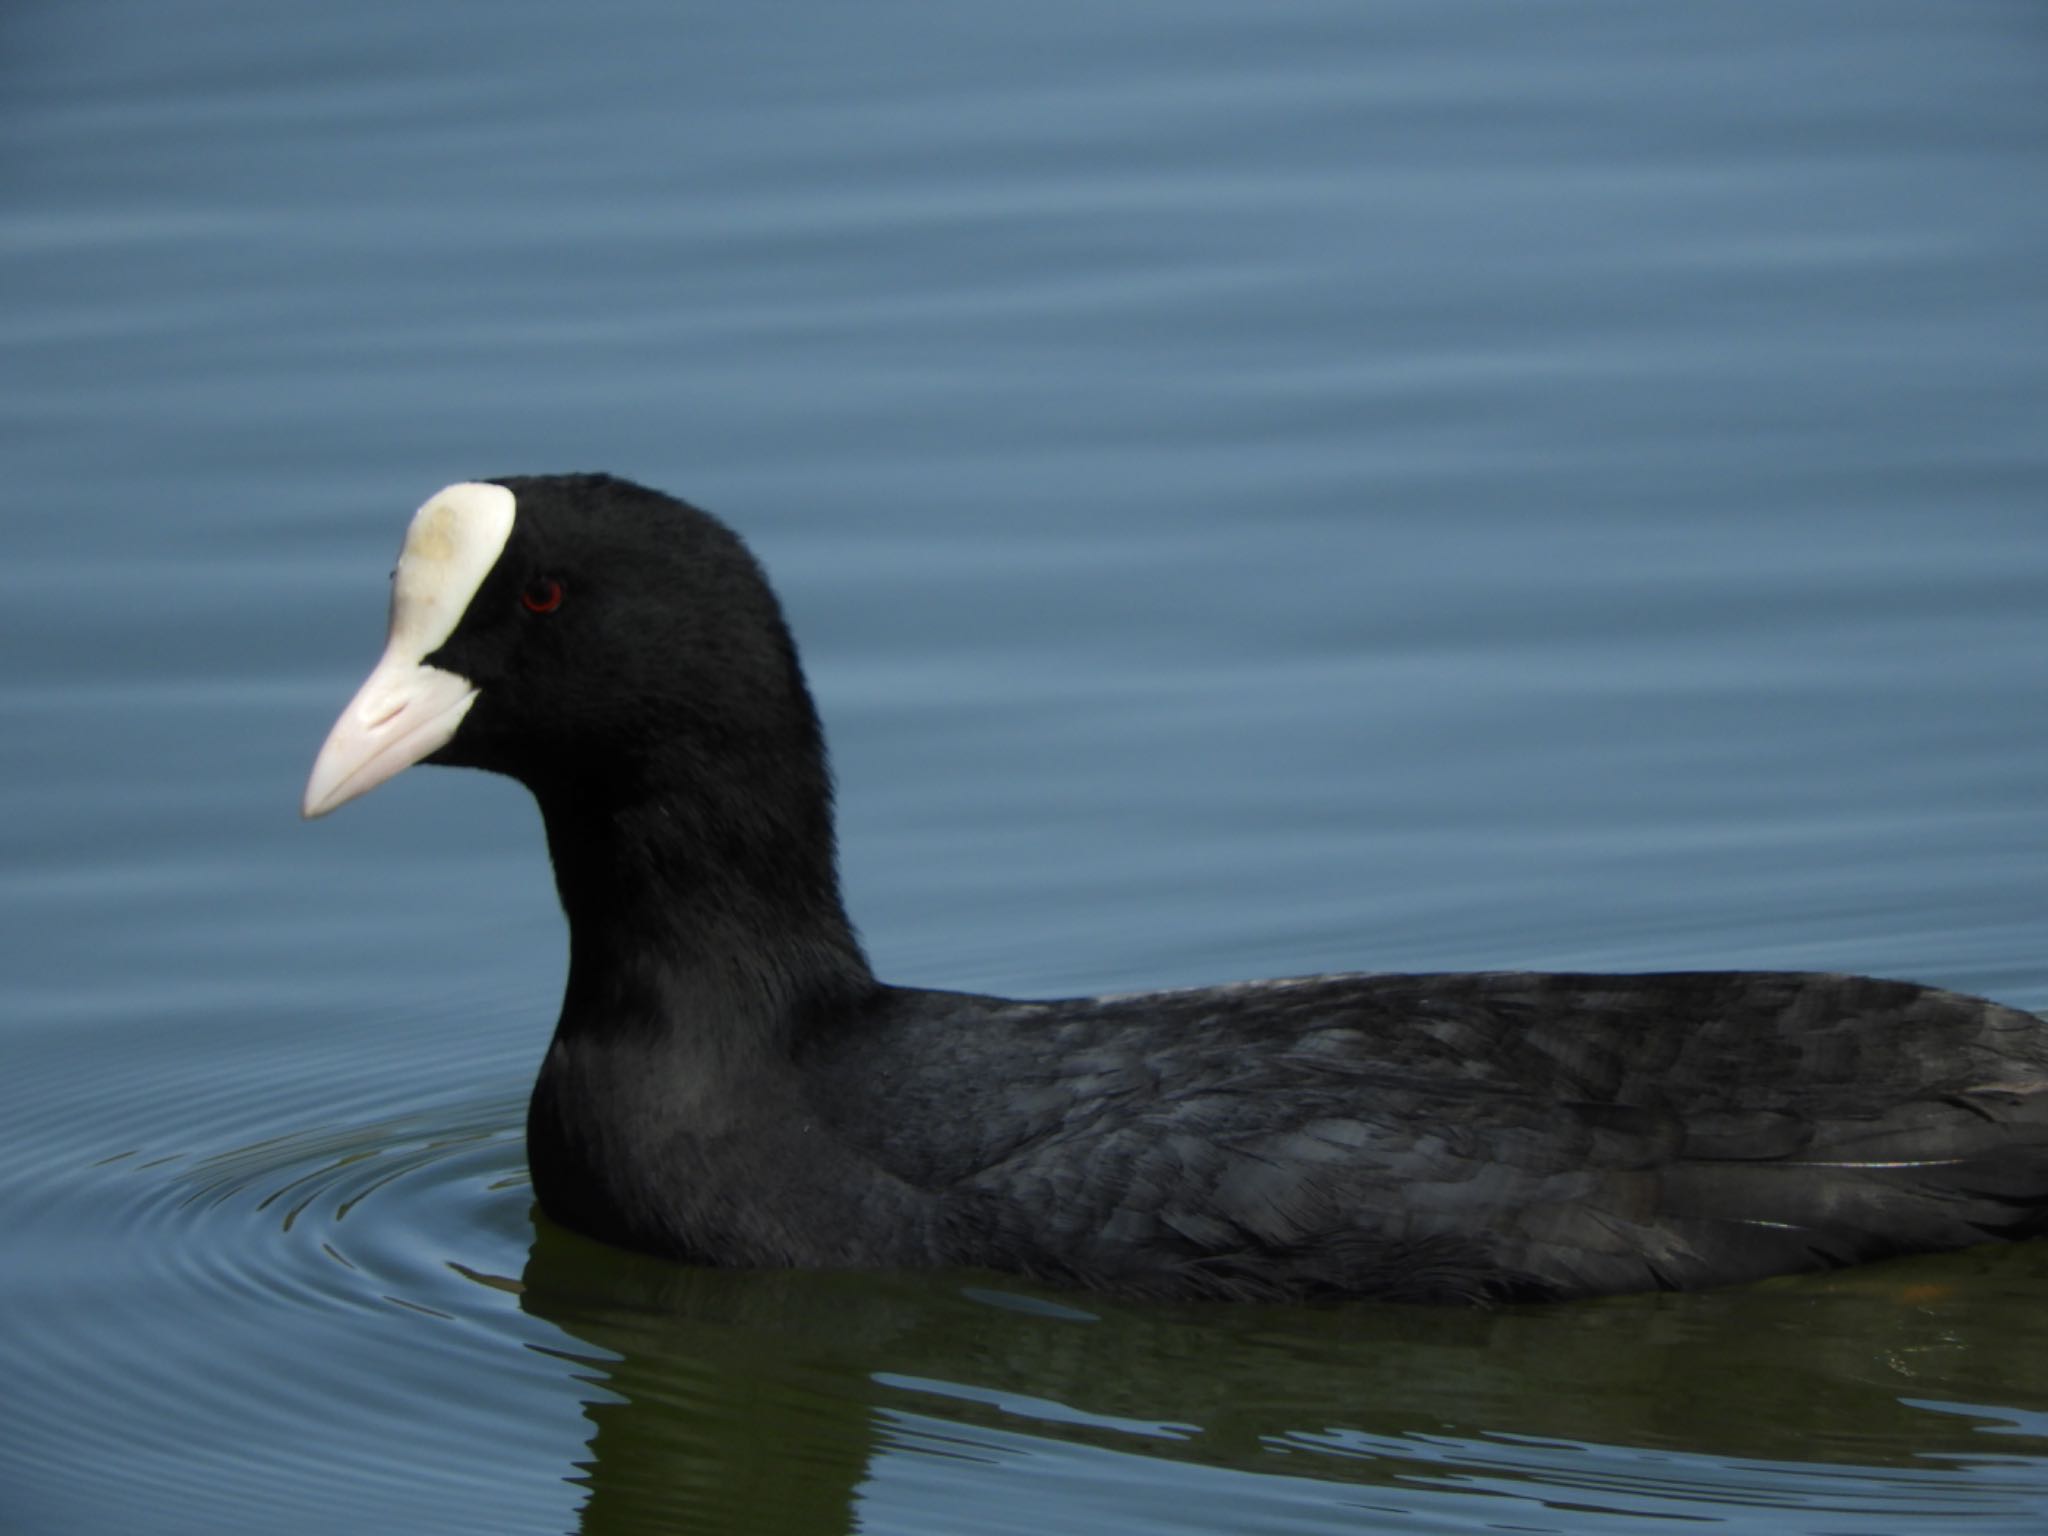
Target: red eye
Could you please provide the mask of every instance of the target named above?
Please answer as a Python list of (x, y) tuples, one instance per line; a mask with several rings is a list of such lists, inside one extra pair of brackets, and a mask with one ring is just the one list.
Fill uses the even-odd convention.
[(539, 578), (528, 584), (521, 594), (521, 602), (526, 609), (537, 614), (551, 613), (560, 607), (565, 595), (561, 581), (551, 578)]

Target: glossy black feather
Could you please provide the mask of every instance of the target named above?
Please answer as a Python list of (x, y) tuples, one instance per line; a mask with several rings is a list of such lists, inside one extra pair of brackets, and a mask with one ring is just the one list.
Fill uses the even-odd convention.
[[(1157, 1297), (1523, 1300), (1722, 1283), (2048, 1231), (2048, 1031), (2031, 1015), (1938, 990), (1843, 975), (1345, 975), (1100, 999), (1033, 1002), (891, 988), (872, 978), (839, 901), (824, 746), (792, 643), (767, 582), (734, 534), (695, 508), (607, 476), (509, 479), (519, 505), (513, 538), (435, 663), (473, 679), (482, 696), (439, 760), (512, 773), (539, 799), (572, 940), (563, 1013), (534, 1094), (528, 1136), (536, 1192), (553, 1218), (608, 1240), (700, 1262), (757, 1266), (984, 1266)], [(562, 581), (568, 599), (545, 617), (520, 611), (515, 595), (539, 577)]]

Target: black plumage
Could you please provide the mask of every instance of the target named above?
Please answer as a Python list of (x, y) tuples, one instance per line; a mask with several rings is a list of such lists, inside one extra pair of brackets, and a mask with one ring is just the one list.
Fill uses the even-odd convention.
[[(565, 1004), (531, 1102), (528, 1151), (539, 1202), (556, 1221), (627, 1246), (706, 1263), (752, 1266), (989, 1266), (1062, 1282), (1164, 1297), (1529, 1300), (1724, 1283), (2048, 1231), (2048, 1029), (2033, 1015), (1937, 989), (1844, 975), (1782, 973), (1339, 975), (1107, 998), (1033, 1002), (889, 987), (872, 976), (839, 900), (825, 747), (792, 641), (767, 582), (734, 533), (697, 508), (609, 476), (507, 478), (518, 512), (502, 552), (431, 663), (476, 685), (476, 704), (432, 761), (494, 769), (525, 782), (539, 800), (572, 942)], [(567, 596), (537, 613), (519, 595), (551, 581)]]

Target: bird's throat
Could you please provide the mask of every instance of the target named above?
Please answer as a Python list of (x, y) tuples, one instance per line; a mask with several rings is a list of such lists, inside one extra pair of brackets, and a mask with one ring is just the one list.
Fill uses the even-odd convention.
[(607, 807), (542, 804), (559, 895), (570, 929), (570, 968), (560, 1029), (564, 1037), (592, 1035), (656, 1043), (715, 1072), (794, 1050), (809, 1029), (876, 985), (841, 904), (830, 839), (794, 821), (740, 823), (704, 801), (678, 796)]

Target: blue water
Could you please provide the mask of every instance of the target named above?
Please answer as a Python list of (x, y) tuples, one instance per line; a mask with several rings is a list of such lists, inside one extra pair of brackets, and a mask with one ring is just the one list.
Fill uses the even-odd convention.
[(618, 1531), (1633, 1532), (1706, 1519), (1737, 1533), (2035, 1532), (2048, 1510), (2048, 1255), (2027, 1247), (1753, 1289), (1497, 1315), (1134, 1307), (961, 1276), (710, 1276), (613, 1255), (532, 1221), (519, 1118), (562, 980), (563, 940), (531, 805), (503, 780), (420, 770), (314, 827), (295, 819), (310, 755), (380, 645), (384, 578), (411, 507), (452, 479), (603, 467), (691, 496), (741, 527), (785, 594), (834, 747), (849, 898), (880, 973), (898, 981), (1043, 995), (1348, 968), (1797, 966), (1903, 975), (2048, 1009), (2048, 615), (2048, 23), (2032, 3), (1522, 4), (1514, 0), (1085, 6), (278, 5), (80, 0), (0, 17), (0, 428), (8, 469), (0, 573), (0, 1531)]

